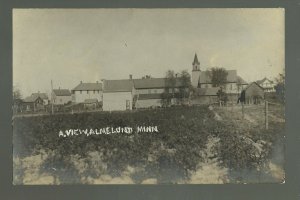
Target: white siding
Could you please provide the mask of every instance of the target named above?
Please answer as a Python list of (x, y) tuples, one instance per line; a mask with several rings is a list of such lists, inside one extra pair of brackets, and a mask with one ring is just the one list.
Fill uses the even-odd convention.
[(114, 92), (110, 93), (103, 93), (103, 110), (106, 111), (113, 111), (122, 110), (126, 110), (126, 101), (129, 101), (130, 105), (129, 106), (130, 111), (132, 108), (132, 103), (133, 97), (131, 92)]
[(198, 85), (200, 74), (202, 72), (198, 71), (192, 71), (192, 78), (191, 76), (192, 80), (191, 83), (193, 87), (198, 87)]
[(73, 95), (73, 101), (77, 102), (75, 103), (81, 103), (85, 101), (83, 100), (90, 99), (98, 99), (98, 101), (102, 101), (102, 91), (99, 91), (99, 94), (98, 91), (95, 91), (95, 94), (93, 90), (92, 91), (88, 91), (88, 94), (86, 90), (85, 91), (83, 90), (84, 91), (79, 92), (81, 91), (74, 91), (75, 93)]
[(54, 101), (53, 103), (57, 105), (62, 105), (68, 103), (70, 101), (72, 101), (72, 97), (70, 96), (55, 96), (54, 94), (53, 99), (54, 97), (53, 101)]

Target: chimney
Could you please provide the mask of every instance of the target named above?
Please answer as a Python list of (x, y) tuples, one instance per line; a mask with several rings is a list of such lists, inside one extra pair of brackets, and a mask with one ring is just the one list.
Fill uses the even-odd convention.
[(131, 75), (130, 73), (129, 78), (132, 79), (132, 74)]

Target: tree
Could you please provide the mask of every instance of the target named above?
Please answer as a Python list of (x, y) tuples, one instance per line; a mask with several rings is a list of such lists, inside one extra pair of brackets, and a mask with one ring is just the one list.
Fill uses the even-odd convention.
[(213, 87), (219, 87), (224, 85), (227, 81), (228, 72), (223, 68), (214, 67), (212, 68), (211, 68), (209, 76), (211, 77), (211, 80)]
[(181, 71), (179, 79), (180, 79), (181, 85), (180, 90), (179, 88), (180, 97), (182, 97), (182, 101), (183, 103), (185, 99), (189, 97), (189, 91), (190, 91), (192, 86), (191, 83), (191, 78), (190, 74), (186, 71), (188, 70), (184, 70), (182, 71)]
[[(162, 93), (162, 106), (165, 107), (169, 106), (171, 103), (171, 101), (175, 94), (176, 76), (174, 71), (172, 70), (168, 70), (166, 73), (165, 79), (166, 81), (166, 85), (164, 93)], [(170, 93), (171, 90), (171, 95)]]
[(277, 78), (275, 78), (276, 85), (275, 86), (276, 93), (280, 101), (283, 102), (285, 101), (285, 72), (281, 73), (280, 73)]
[(22, 95), (20, 89), (18, 87), (14, 86), (13, 87), (13, 101), (14, 101), (18, 99), (22, 99)]

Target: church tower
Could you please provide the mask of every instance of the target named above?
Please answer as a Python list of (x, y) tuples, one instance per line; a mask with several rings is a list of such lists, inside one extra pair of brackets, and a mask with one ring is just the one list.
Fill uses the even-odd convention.
[(196, 88), (197, 86), (198, 88), (198, 84), (199, 80), (201, 71), (200, 70), (200, 62), (198, 61), (197, 54), (195, 54), (193, 64), (192, 62), (193, 67), (192, 74), (192, 86)]

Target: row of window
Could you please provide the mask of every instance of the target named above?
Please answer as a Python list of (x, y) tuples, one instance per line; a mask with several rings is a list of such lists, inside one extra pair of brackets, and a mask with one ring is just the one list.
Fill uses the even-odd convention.
[[(95, 91), (97, 90), (93, 90), (93, 94), (99, 93), (98, 94), (101, 92), (99, 90)], [(82, 94), (82, 92), (84, 91), (80, 90), (80, 94)], [(86, 92), (88, 95), (90, 91), (86, 91)], [(91, 90), (91, 92), (92, 92), (92, 91)]]

